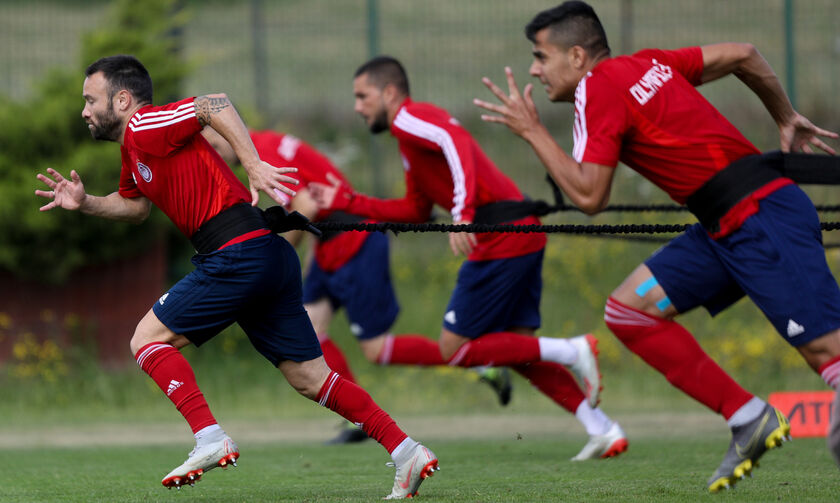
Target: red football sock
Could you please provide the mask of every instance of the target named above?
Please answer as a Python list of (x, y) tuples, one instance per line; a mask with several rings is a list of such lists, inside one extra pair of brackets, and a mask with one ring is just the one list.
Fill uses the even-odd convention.
[(629, 349), (665, 376), (670, 383), (704, 405), (728, 419), (743, 405), (754, 397), (738, 384), (708, 356), (689, 332), (676, 322), (659, 318), (625, 305), (610, 297), (607, 302), (605, 310), (605, 320), (608, 327)]
[(177, 409), (184, 417), (194, 433), (208, 426), (217, 424), (202, 393), (197, 384), (194, 373), (190, 365), (181, 353), (173, 345), (162, 343), (150, 343), (139, 350), (135, 357), (142, 370), (150, 376), (175, 405)]
[(377, 363), (384, 365), (405, 364), (427, 366), (442, 365), (446, 363), (443, 359), (437, 342), (419, 335), (407, 335), (387, 335), (383, 347), (377, 359)]
[(330, 409), (362, 428), (368, 436), (376, 440), (390, 453), (408, 436), (396, 425), (392, 418), (376, 404), (367, 392), (357, 385), (345, 379), (335, 372), (331, 372), (318, 394), (316, 398), (319, 404)]
[(511, 366), (536, 362), (540, 362), (540, 351), (538, 338), (511, 332), (497, 332), (483, 335), (465, 344), (449, 359), (448, 364), (453, 366), (470, 367), (489, 365), (494, 366)]
[(574, 415), (585, 396), (573, 375), (562, 365), (551, 362), (536, 362), (531, 364), (519, 365), (512, 367), (517, 372), (530, 381), (532, 385), (559, 405)]
[(342, 352), (325, 333), (318, 337), (325, 360), (330, 369), (341, 375), (349, 381), (355, 383), (356, 381)]
[(828, 385), (833, 389), (837, 389), (840, 382), (840, 356), (838, 356), (821, 365), (818, 371), (826, 383)]

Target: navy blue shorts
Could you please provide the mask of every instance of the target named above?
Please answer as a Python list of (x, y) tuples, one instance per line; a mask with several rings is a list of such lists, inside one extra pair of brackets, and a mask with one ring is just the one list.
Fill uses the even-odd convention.
[(164, 325), (177, 334), (185, 335), (197, 347), (236, 321), (247, 335), (256, 349), (275, 366), (282, 360), (307, 361), (321, 356), (321, 349), (308, 316), (302, 305), (301, 273), (299, 260), (293, 247), (284, 239), (274, 234), (270, 234), (226, 247), (210, 254), (196, 255), (191, 259), (196, 269), (175, 284), (153, 307), (154, 313)]
[(329, 298), (334, 310), (345, 307), (352, 333), (360, 340), (369, 339), (385, 333), (389, 330), (395, 321), (399, 312), (399, 307), (390, 277), (389, 258), (389, 245), (387, 235), (377, 232), (370, 235), (353, 258), (331, 274), (326, 272), (313, 262), (304, 282), (303, 301), (306, 305), (324, 298)]
[(544, 251), (540, 251), (517, 257), (511, 258), (480, 261), (465, 261), (460, 269), (456, 285), (446, 310), (443, 327), (456, 334), (473, 339), (488, 333), (503, 331), (516, 327), (538, 328), (541, 322), (539, 310), (542, 284), (541, 274)]
[(800, 346), (840, 327), (840, 290), (826, 262), (818, 216), (809, 198), (797, 185), (790, 185), (780, 189), (761, 201), (759, 212), (748, 218), (740, 229), (717, 241), (711, 239), (699, 224), (694, 226), (652, 255), (646, 262), (677, 310), (682, 313), (702, 305), (714, 316), (745, 295), (749, 296), (783, 337), (793, 346)]

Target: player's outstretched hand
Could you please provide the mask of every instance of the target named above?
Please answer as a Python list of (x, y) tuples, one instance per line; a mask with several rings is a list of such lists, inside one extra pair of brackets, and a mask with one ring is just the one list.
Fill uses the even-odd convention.
[(473, 100), (474, 104), (479, 107), (494, 113), (495, 114), (482, 114), (481, 117), (484, 121), (504, 124), (514, 133), (524, 138), (541, 126), (539, 116), (532, 97), (533, 85), (528, 83), (521, 94), (515, 81), (512, 71), (509, 67), (504, 67), (509, 91), (508, 95), (503, 91), (487, 77), (482, 78), (482, 82), (499, 100), (502, 104), (495, 104), (477, 99)]
[(64, 178), (58, 171), (48, 167), (47, 172), (48, 176), (39, 173), (35, 176), (41, 181), (50, 189), (48, 191), (36, 189), (34, 194), (51, 200), (50, 202), (40, 207), (40, 211), (46, 211), (59, 207), (69, 210), (78, 210), (87, 196), (84, 187), (78, 174), (74, 169), (70, 172), (70, 180)]
[(824, 142), (819, 136), (838, 139), (838, 133), (819, 128), (814, 125), (805, 117), (795, 112), (789, 121), (779, 124), (781, 149), (784, 152), (798, 152), (813, 153), (815, 147), (824, 151), (835, 156), (836, 151)]
[(259, 191), (266, 192), (277, 204), (284, 205), (288, 203), (288, 197), (293, 197), (297, 194), (295, 191), (283, 185), (283, 183), (289, 183), (295, 185), (299, 184), (298, 180), (284, 174), (298, 172), (297, 168), (291, 167), (275, 167), (259, 159), (256, 164), (247, 167), (243, 165), (247, 173), (252, 197), (252, 206), (257, 206), (259, 199)]
[[(455, 257), (462, 253), (465, 257), (469, 255), (477, 245), (477, 239), (475, 234), (466, 232), (450, 232), (449, 235), (450, 247)], [(469, 224), (472, 222), (464, 221), (454, 222), (454, 225), (464, 225)]]
[(316, 182), (310, 182), (308, 186), (310, 194), (319, 208), (324, 209), (334, 209), (339, 210), (346, 209), (353, 197), (353, 193), (339, 178), (328, 172), (327, 177), (329, 184), (324, 184)]

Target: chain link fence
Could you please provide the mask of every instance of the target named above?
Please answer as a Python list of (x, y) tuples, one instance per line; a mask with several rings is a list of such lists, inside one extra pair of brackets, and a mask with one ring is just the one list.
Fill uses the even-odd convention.
[[(421, 2), (402, 0), (181, 0), (191, 19), (181, 34), (184, 60), (192, 69), (183, 91), (186, 96), (226, 91), (252, 124), (295, 131), (307, 138), (327, 141), (348, 134), (366, 135), (353, 112), (352, 77), (355, 68), (376, 51), (400, 58), (408, 70), (414, 99), (432, 101), (447, 108), (467, 126), (494, 134), (487, 153), (520, 157), (530, 155), (511, 137), (488, 125), (481, 125), (472, 98), (492, 98), (479, 80), (485, 75), (501, 83), (504, 65), (512, 67), (520, 85), (529, 81), (530, 45), (522, 30), (535, 13), (555, 4), (532, 0), (428, 0)], [(840, 21), (835, 0), (713, 0), (673, 2), (669, 0), (591, 0), (605, 27), (615, 55), (650, 47), (672, 48), (725, 41), (752, 41), (774, 67), (802, 112), (816, 123), (833, 130), (840, 130)], [(109, 1), (0, 0), (0, 94), (16, 100), (25, 99), (45, 73), (55, 67), (79, 66), (79, 36), (96, 28), (105, 17)], [(777, 148), (776, 129), (758, 99), (738, 79), (730, 78), (700, 88), (762, 150)], [(545, 121), (555, 126), (557, 138), (569, 143), (570, 106), (549, 106), (539, 86), (534, 95)], [(364, 140), (357, 140), (354, 149), (368, 155)], [(400, 173), (396, 173), (383, 184), (399, 183)]]

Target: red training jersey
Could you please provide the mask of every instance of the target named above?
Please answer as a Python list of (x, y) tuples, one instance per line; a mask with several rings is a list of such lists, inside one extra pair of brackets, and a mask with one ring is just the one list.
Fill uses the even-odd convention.
[[(736, 160), (760, 152), (694, 88), (700, 84), (704, 67), (701, 47), (691, 47), (677, 50), (645, 49), (633, 55), (610, 58), (600, 63), (580, 81), (575, 93), (574, 158), (579, 162), (588, 162), (615, 167), (620, 160), (664, 190), (672, 199), (681, 204), (715, 174)], [(721, 220), (721, 231), (712, 236), (719, 237), (737, 229), (746, 218), (758, 210), (758, 201), (780, 187), (794, 182), (780, 178), (759, 189), (732, 208)]]
[[(311, 182), (329, 184), (327, 174), (333, 174), (349, 187), (350, 185), (343, 175), (326, 157), (311, 146), (294, 136), (270, 131), (260, 131), (249, 133), (261, 160), (278, 167), (294, 167), (299, 170), (293, 176), (299, 180), (299, 185), (286, 184), (291, 190), (299, 191), (308, 187)], [(355, 255), (370, 234), (366, 232), (344, 232), (325, 242), (318, 241), (315, 248), (315, 259), (320, 268), (328, 272), (333, 272), (343, 265)], [(316, 217), (316, 221), (328, 217), (332, 210), (320, 210)], [(281, 192), (281, 197), (285, 198), (285, 206), (289, 207), (294, 198)]]
[(224, 161), (199, 132), (202, 128), (195, 114), (193, 97), (163, 106), (148, 105), (139, 109), (130, 119), (121, 149), (122, 165), (118, 194), (126, 198), (146, 197), (166, 214), (184, 235), (190, 238), (202, 224), (223, 210), (236, 204), (251, 201), (250, 192), (238, 179)]
[[(414, 102), (407, 98), (400, 107), (391, 126), (391, 133), (398, 141), (405, 171), (406, 193), (405, 198), (384, 200), (357, 194), (350, 200), (348, 212), (383, 221), (424, 222), (429, 219), (433, 205), (436, 204), (450, 211), (453, 221), (472, 222), (476, 208), (489, 203), (506, 200), (523, 200), (522, 194), (513, 182), (499, 170), (485, 154), (469, 132), (444, 110), (431, 104)], [(480, 233), (476, 235), (478, 244), (469, 256), (468, 260), (485, 260), (515, 257), (542, 250), (547, 240), (543, 233)], [(510, 223), (517, 224), (540, 224), (539, 218), (528, 217)]]

